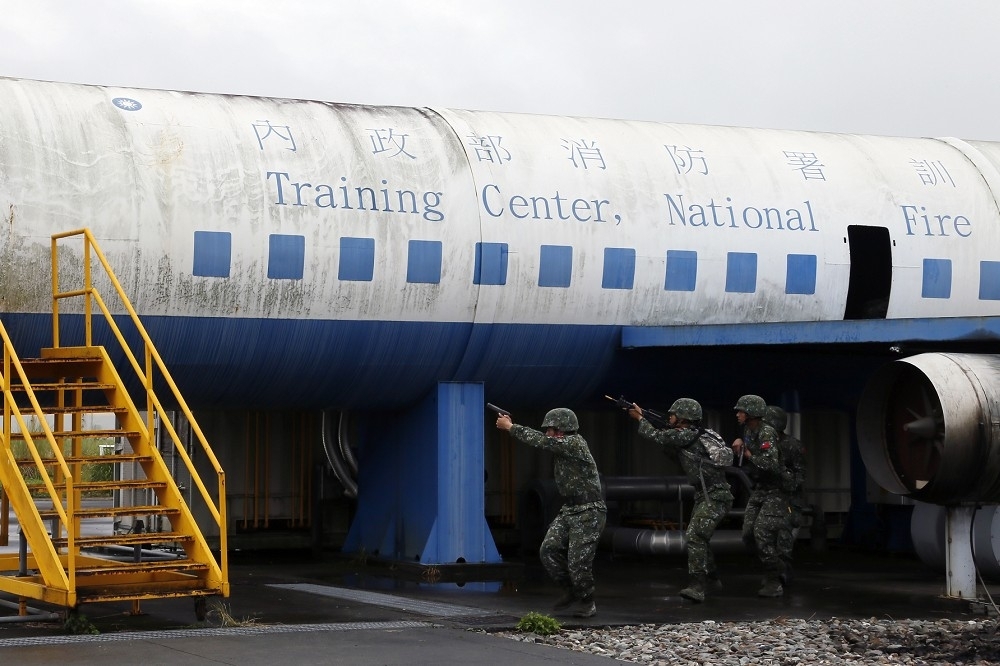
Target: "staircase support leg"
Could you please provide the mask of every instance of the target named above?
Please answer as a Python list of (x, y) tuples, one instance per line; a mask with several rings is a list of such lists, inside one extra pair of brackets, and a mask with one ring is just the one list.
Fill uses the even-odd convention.
[(381, 558), (429, 564), (475, 564), (500, 563), (501, 559), (485, 519), (484, 412), (483, 384), (474, 382), (443, 382), (415, 409), (390, 415), (380, 414), (370, 424), (359, 453), (358, 509), (344, 545), (344, 552), (360, 552)]
[(18, 576), (27, 576), (27, 540), (23, 531), (19, 531), (18, 556), (19, 565)]

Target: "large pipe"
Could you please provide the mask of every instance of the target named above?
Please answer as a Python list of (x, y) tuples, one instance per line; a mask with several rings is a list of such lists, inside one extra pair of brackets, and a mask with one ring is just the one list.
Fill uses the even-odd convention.
[[(28, 606), (23, 607), (28, 613), (23, 615), (19, 614), (14, 616), (0, 616), (0, 623), (33, 622), (44, 620), (57, 621), (63, 620), (61, 614), (52, 612), (47, 612)], [(0, 605), (17, 610), (20, 614), (22, 608), (21, 604), (4, 600), (0, 600)]]
[[(610, 545), (614, 553), (630, 553), (660, 555), (680, 555), (686, 553), (686, 540), (683, 530), (657, 530), (622, 527), (607, 527), (602, 535), (602, 543)], [(713, 535), (710, 542), (713, 552), (738, 552), (746, 550), (746, 545), (742, 542), (742, 530), (717, 530)]]
[(693, 501), (694, 489), (690, 484), (685, 476), (668, 476), (664, 477), (605, 477), (601, 479), (606, 500), (675, 500), (687, 502)]

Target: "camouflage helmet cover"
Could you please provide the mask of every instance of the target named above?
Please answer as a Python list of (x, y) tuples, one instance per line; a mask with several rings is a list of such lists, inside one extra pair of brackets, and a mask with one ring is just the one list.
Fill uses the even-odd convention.
[(751, 394), (740, 396), (734, 408), (737, 411), (743, 411), (752, 418), (762, 418), (765, 416), (767, 405), (762, 397)]
[(564, 432), (575, 432), (579, 429), (579, 425), (577, 417), (573, 411), (567, 408), (555, 408), (546, 413), (541, 426), (543, 430), (551, 427)]
[(776, 429), (779, 433), (784, 431), (787, 425), (788, 420), (787, 413), (781, 407), (774, 405), (768, 405), (766, 408), (766, 413), (764, 419), (767, 423)]
[(696, 400), (688, 398), (681, 398), (674, 401), (668, 411), (669, 414), (674, 414), (679, 419), (693, 422), (700, 421), (703, 414), (701, 405)]

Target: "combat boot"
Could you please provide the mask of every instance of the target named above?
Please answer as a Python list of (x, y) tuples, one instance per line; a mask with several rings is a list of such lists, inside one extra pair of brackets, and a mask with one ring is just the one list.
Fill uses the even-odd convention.
[(596, 604), (592, 594), (579, 599), (577, 608), (573, 614), (574, 617), (583, 618), (593, 617), (596, 613)]
[(757, 593), (759, 597), (779, 597), (783, 595), (783, 589), (779, 575), (774, 573), (769, 573), (765, 576), (763, 585)]
[(679, 594), (685, 598), (695, 602), (701, 602), (704, 600), (707, 577), (705, 573), (692, 573), (689, 577), (688, 586), (681, 590)]
[(576, 598), (572, 588), (567, 588), (561, 597), (557, 600), (553, 606), (553, 610), (558, 611), (566, 609), (573, 604)]
[(710, 571), (707, 575), (707, 585), (716, 590), (722, 590), (724, 586), (722, 581), (717, 571)]

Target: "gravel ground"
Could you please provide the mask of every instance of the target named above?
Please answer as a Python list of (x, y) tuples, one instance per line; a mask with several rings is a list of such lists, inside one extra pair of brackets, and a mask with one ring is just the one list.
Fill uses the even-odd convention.
[(690, 624), (649, 624), (603, 628), (565, 629), (549, 637), (529, 633), (503, 632), (496, 634), (515, 640), (544, 644), (636, 663), (654, 665), (744, 665), (757, 664), (789, 666), (803, 664), (947, 664), (951, 665), (1000, 664), (1000, 636), (997, 619), (969, 620), (889, 620), (872, 618), (867, 620), (806, 620), (784, 619), (764, 622), (742, 623), (705, 622)]

